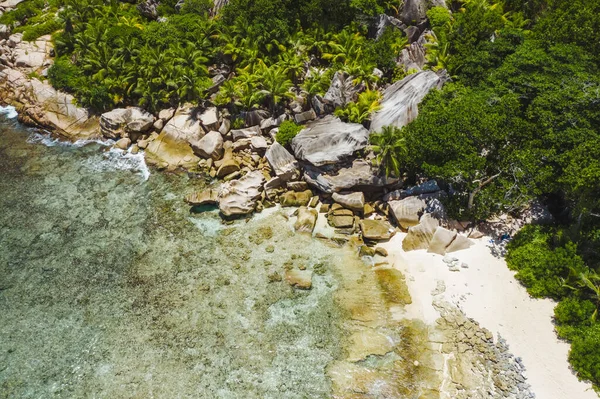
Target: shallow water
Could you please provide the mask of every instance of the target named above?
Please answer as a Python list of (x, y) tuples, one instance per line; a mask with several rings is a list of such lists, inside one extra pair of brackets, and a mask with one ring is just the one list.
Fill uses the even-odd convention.
[[(325, 371), (328, 364), (342, 356), (344, 311), (335, 303), (334, 294), (338, 281), (331, 265), (347, 262), (348, 250), (330, 248), (315, 240), (293, 233), (284, 213), (223, 225), (215, 210), (193, 215), (181, 199), (185, 194), (207, 183), (193, 176), (158, 173), (149, 174), (141, 156), (125, 155), (95, 142), (64, 143), (0, 116), (0, 397), (17, 398), (73, 397), (84, 398), (330, 398), (332, 386)], [(297, 291), (273, 276), (282, 276), (286, 267), (315, 268), (312, 291)]]

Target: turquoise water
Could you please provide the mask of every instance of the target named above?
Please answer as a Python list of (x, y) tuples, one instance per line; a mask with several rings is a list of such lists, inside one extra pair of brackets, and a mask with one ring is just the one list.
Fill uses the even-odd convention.
[[(149, 173), (141, 156), (125, 155), (97, 142), (66, 144), (0, 116), (0, 398), (325, 398), (331, 396), (331, 384), (326, 374), (326, 365), (342, 356), (342, 313), (333, 297), (339, 282), (330, 265), (342, 262), (348, 251), (333, 249), (308, 237), (294, 234), (284, 212), (224, 225), (214, 209), (194, 215), (182, 201), (183, 195), (206, 186), (204, 179), (184, 174)], [(278, 278), (290, 266), (315, 269), (312, 291), (297, 291)]]

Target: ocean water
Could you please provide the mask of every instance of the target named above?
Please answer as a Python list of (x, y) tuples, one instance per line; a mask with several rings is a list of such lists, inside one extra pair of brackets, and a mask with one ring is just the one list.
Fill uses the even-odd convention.
[[(351, 248), (335, 248), (311, 237), (294, 233), (288, 210), (276, 210), (230, 224), (223, 224), (216, 209), (205, 208), (194, 214), (182, 200), (187, 193), (204, 188), (210, 181), (186, 174), (154, 173), (145, 166), (143, 156), (114, 151), (109, 143), (90, 141), (67, 143), (48, 134), (18, 125), (11, 109), (0, 109), (0, 398), (328, 398), (333, 397), (380, 398), (419, 397), (419, 377), (403, 365), (414, 362), (401, 351), (411, 344), (402, 338), (402, 327), (391, 321), (385, 300), (369, 262), (360, 261)], [(363, 361), (346, 361), (353, 351), (351, 336), (383, 335), (397, 347), (382, 357), (370, 357)], [(306, 291), (293, 289), (282, 278), (287, 268), (306, 268), (313, 271), (313, 289)], [(348, 382), (360, 377), (360, 391)]]
[[(181, 199), (186, 193), (203, 187), (207, 182), (195, 177), (148, 172), (141, 155), (123, 154), (97, 142), (64, 143), (48, 135), (21, 126), (5, 115), (0, 124), (0, 397), (17, 398), (75, 397), (106, 398), (282, 398), (329, 397), (331, 389), (325, 370), (328, 363), (341, 355), (340, 309), (334, 304), (335, 276), (323, 266), (337, 261), (345, 254), (293, 233), (284, 213), (225, 226), (214, 209), (194, 215)], [(311, 291), (298, 291), (270, 276), (300, 262), (307, 268), (321, 267)]]

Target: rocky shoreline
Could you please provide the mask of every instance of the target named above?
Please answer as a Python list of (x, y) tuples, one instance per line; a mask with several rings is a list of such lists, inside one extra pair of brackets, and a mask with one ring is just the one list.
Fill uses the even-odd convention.
[[(441, 87), (447, 79), (444, 73), (419, 71), (383, 90), (382, 109), (373, 116), (369, 126), (344, 122), (330, 114), (334, 106), (355, 99), (357, 91), (343, 83), (350, 78), (336, 72), (326, 96), (309, 99), (299, 95), (282, 115), (272, 115), (262, 109), (245, 113), (244, 126), (235, 126), (227, 110), (207, 104), (201, 107), (189, 105), (163, 110), (154, 115), (140, 108), (118, 108), (97, 117), (75, 105), (73, 97), (56, 90), (41, 80), (52, 61), (53, 51), (47, 36), (33, 43), (22, 42), (20, 34), (1, 36), (0, 103), (15, 105), (21, 122), (50, 130), (70, 140), (101, 138), (114, 140), (116, 148), (133, 153), (143, 151), (147, 163), (165, 171), (186, 170), (191, 174), (212, 179), (214, 184), (204, 191), (187, 193), (184, 200), (192, 207), (215, 205), (225, 219), (244, 217), (277, 205), (295, 208), (294, 231), (310, 234), (333, 245), (351, 244), (358, 255), (382, 260), (370, 274), (385, 286), (387, 251), (378, 245), (401, 231), (408, 233), (402, 244), (404, 250), (425, 250), (441, 255), (469, 248), (471, 240), (483, 237), (484, 232), (469, 223), (447, 219), (441, 200), (448, 193), (434, 181), (424, 181), (413, 187), (404, 187), (402, 180), (386, 177), (373, 163), (374, 155), (368, 148), (369, 135), (381, 126), (392, 125), (402, 127), (416, 118), (419, 103), (430, 90)], [(393, 325), (408, 335), (412, 330), (427, 350), (401, 361), (391, 361), (393, 372), (385, 377), (391, 395), (399, 395), (415, 386), (395, 386), (394, 378), (400, 373), (413, 373), (424, 398), (445, 396), (455, 398), (506, 398), (525, 399), (534, 397), (524, 379), (522, 364), (510, 354), (501, 339), (496, 344), (491, 334), (454, 307), (440, 301), (436, 304), (442, 316), (437, 326), (426, 326), (412, 320), (394, 321)], [(384, 362), (391, 353), (405, 354), (401, 338), (391, 347), (380, 329), (389, 328), (392, 308), (411, 300), (406, 298), (378, 299), (377, 308), (383, 312), (386, 323), (378, 325), (378, 318), (364, 318), (364, 304), (350, 303), (349, 313), (355, 312), (348, 328), (354, 332), (348, 348), (348, 358), (331, 366), (329, 372), (338, 398), (351, 393), (365, 398), (375, 380), (369, 380), (369, 358)], [(303, 124), (303, 128), (287, 147), (276, 142), (277, 129), (285, 119)], [(298, 289), (311, 289), (311, 273), (293, 269), (278, 277)], [(328, 225), (334, 234), (314, 233), (319, 223)], [(409, 53), (405, 62), (413, 68), (419, 64)], [(418, 55), (422, 41), (415, 40), (411, 49)], [(222, 73), (214, 73), (215, 84), (221, 81)], [(401, 289), (400, 277), (395, 276), (395, 288)], [(502, 219), (499, 224), (510, 230), (509, 222)], [(353, 375), (353, 381), (343, 379)], [(348, 297), (340, 301), (348, 304)]]

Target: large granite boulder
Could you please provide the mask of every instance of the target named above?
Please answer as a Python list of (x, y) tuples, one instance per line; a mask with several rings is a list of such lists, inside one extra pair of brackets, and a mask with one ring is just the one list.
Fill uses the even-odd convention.
[(389, 240), (395, 233), (391, 225), (387, 221), (377, 220), (365, 219), (358, 222), (364, 239), (374, 241), (378, 241)]
[(128, 108), (120, 108), (114, 109), (101, 115), (100, 120), (100, 126), (102, 134), (107, 138), (116, 139), (116, 138), (139, 134), (146, 132), (153, 126), (155, 119), (153, 115), (140, 108), (134, 107)]
[(261, 133), (260, 127), (257, 125), (255, 126), (254, 126), (242, 129), (237, 129), (231, 130), (231, 133), (234, 141), (236, 141), (242, 139), (250, 139), (250, 138), (255, 136), (259, 136)]
[(333, 76), (329, 89), (323, 97), (323, 102), (332, 106), (335, 108), (344, 106), (351, 102), (355, 101), (361, 86), (353, 83), (354, 78), (343, 72), (339, 71)]
[(219, 209), (224, 216), (229, 217), (250, 214), (255, 210), (257, 203), (261, 196), (261, 193), (265, 180), (263, 173), (257, 170), (249, 173), (238, 180), (227, 182), (222, 185), (218, 195)]
[(198, 117), (192, 107), (182, 107), (177, 110), (175, 114), (164, 127), (158, 137), (147, 146), (145, 153), (146, 161), (150, 164), (156, 165), (167, 168), (178, 168), (176, 167), (190, 168), (195, 167), (201, 158), (195, 155), (190, 142), (197, 141), (204, 136), (204, 132), (202, 128)]
[(389, 16), (385, 14), (380, 14), (377, 18), (375, 25), (375, 36), (376, 40), (379, 40), (389, 26), (390, 27), (402, 30), (406, 29), (406, 25), (396, 18)]
[(446, 229), (442, 227), (438, 227), (435, 232), (432, 238), (428, 248), (428, 252), (435, 253), (441, 255), (445, 255), (447, 247), (454, 241), (457, 234), (456, 231)]
[(84, 139), (99, 136), (99, 129), (98, 118), (91, 115), (86, 109), (76, 106), (73, 96), (56, 90), (51, 86), (36, 79), (29, 80), (24, 73), (15, 69), (5, 68), (0, 71), (0, 81), (3, 82), (0, 92), (0, 101), (9, 104), (19, 105), (19, 120), (25, 123), (35, 125), (51, 130), (71, 140)]
[(8, 39), (10, 35), (11, 29), (10, 31), (10, 27), (4, 24), (0, 24), (0, 40)]
[(403, 239), (402, 246), (404, 251), (408, 251), (428, 248), (434, 235), (436, 230), (439, 226), (439, 222), (429, 214), (424, 214), (421, 218), (419, 224), (409, 228), (407, 236)]
[(337, 203), (341, 205), (345, 208), (352, 210), (356, 212), (362, 212), (364, 208), (365, 202), (365, 198), (363, 192), (354, 192), (352, 193), (343, 194), (337, 193), (333, 193), (332, 199)]
[(339, 118), (330, 115), (320, 120), (307, 124), (307, 127), (301, 131), (294, 138), (291, 145), (295, 155), (299, 159), (310, 163), (315, 166), (320, 166), (336, 163), (352, 155), (357, 151), (365, 148), (368, 143), (369, 131), (360, 124), (342, 122)]
[(425, 201), (415, 197), (410, 197), (405, 199), (396, 201), (391, 201), (388, 203), (390, 208), (391, 213), (397, 224), (401, 226), (402, 228), (407, 229), (418, 224), (420, 215), (426, 207)]
[(439, 192), (441, 190), (438, 185), (436, 180), (429, 180), (419, 185), (393, 191), (390, 192), (383, 197), (384, 201), (398, 200), (413, 196), (420, 196), (424, 194), (431, 194)]
[(434, 72), (429, 70), (413, 74), (393, 84), (384, 91), (380, 110), (372, 115), (370, 130), (373, 132), (379, 132), (385, 126), (392, 125), (398, 127), (403, 127), (415, 119), (418, 114), (418, 105), (429, 92), (432, 88), (439, 88), (444, 84), (444, 79)]
[(218, 111), (216, 107), (210, 107), (205, 110), (200, 116), (201, 122), (205, 129), (209, 131), (218, 131), (220, 127), (219, 120), (219, 115)]
[(427, 36), (434, 34), (430, 31), (426, 31), (422, 33), (418, 40), (412, 43), (401, 51), (400, 55), (397, 61), (397, 65), (403, 67), (404, 71), (409, 72), (407, 71), (414, 70), (421, 71), (426, 63), (426, 49), (425, 45), (427, 42)]
[(316, 224), (318, 214), (315, 209), (309, 208), (303, 206), (298, 209), (297, 214), (297, 219), (294, 225), (294, 228), (296, 232), (312, 233)]
[(220, 159), (223, 155), (223, 138), (221, 134), (217, 131), (211, 131), (199, 140), (190, 142), (195, 154), (205, 159), (211, 159), (216, 160)]
[(149, 19), (154, 20), (158, 18), (158, 11), (157, 9), (159, 5), (159, 0), (144, 0), (136, 6), (140, 14)]
[(457, 234), (455, 238), (449, 246), (448, 245), (445, 252), (450, 253), (470, 248), (473, 244), (473, 243), (470, 239), (465, 236), (461, 234)]
[(22, 41), (22, 33), (17, 33), (10, 36), (9, 40), (16, 45), (10, 51), (9, 59), (11, 60), (14, 67), (21, 69), (27, 73), (37, 71), (39, 72), (41, 68), (49, 66), (52, 64), (50, 54), (52, 47), (50, 35), (44, 35), (34, 41)]
[(302, 165), (304, 172), (304, 180), (310, 185), (325, 193), (329, 193), (353, 190), (370, 191), (374, 191), (398, 182), (398, 178), (387, 178), (379, 174), (379, 171), (375, 168), (367, 161), (363, 159), (355, 159), (350, 167), (341, 168), (334, 172), (329, 173), (326, 171), (308, 164)]
[(404, 3), (401, 14), (401, 19), (405, 24), (412, 25), (416, 25), (422, 22), (427, 18), (426, 14), (429, 8), (436, 6), (447, 7), (445, 0), (405, 0)]
[(213, 5), (213, 7), (211, 11), (211, 16), (213, 16), (217, 15), (222, 8), (229, 3), (229, 0), (214, 0)]
[(297, 160), (281, 145), (277, 142), (274, 142), (267, 150), (265, 156), (273, 172), (280, 178), (283, 183), (299, 177), (300, 173)]

